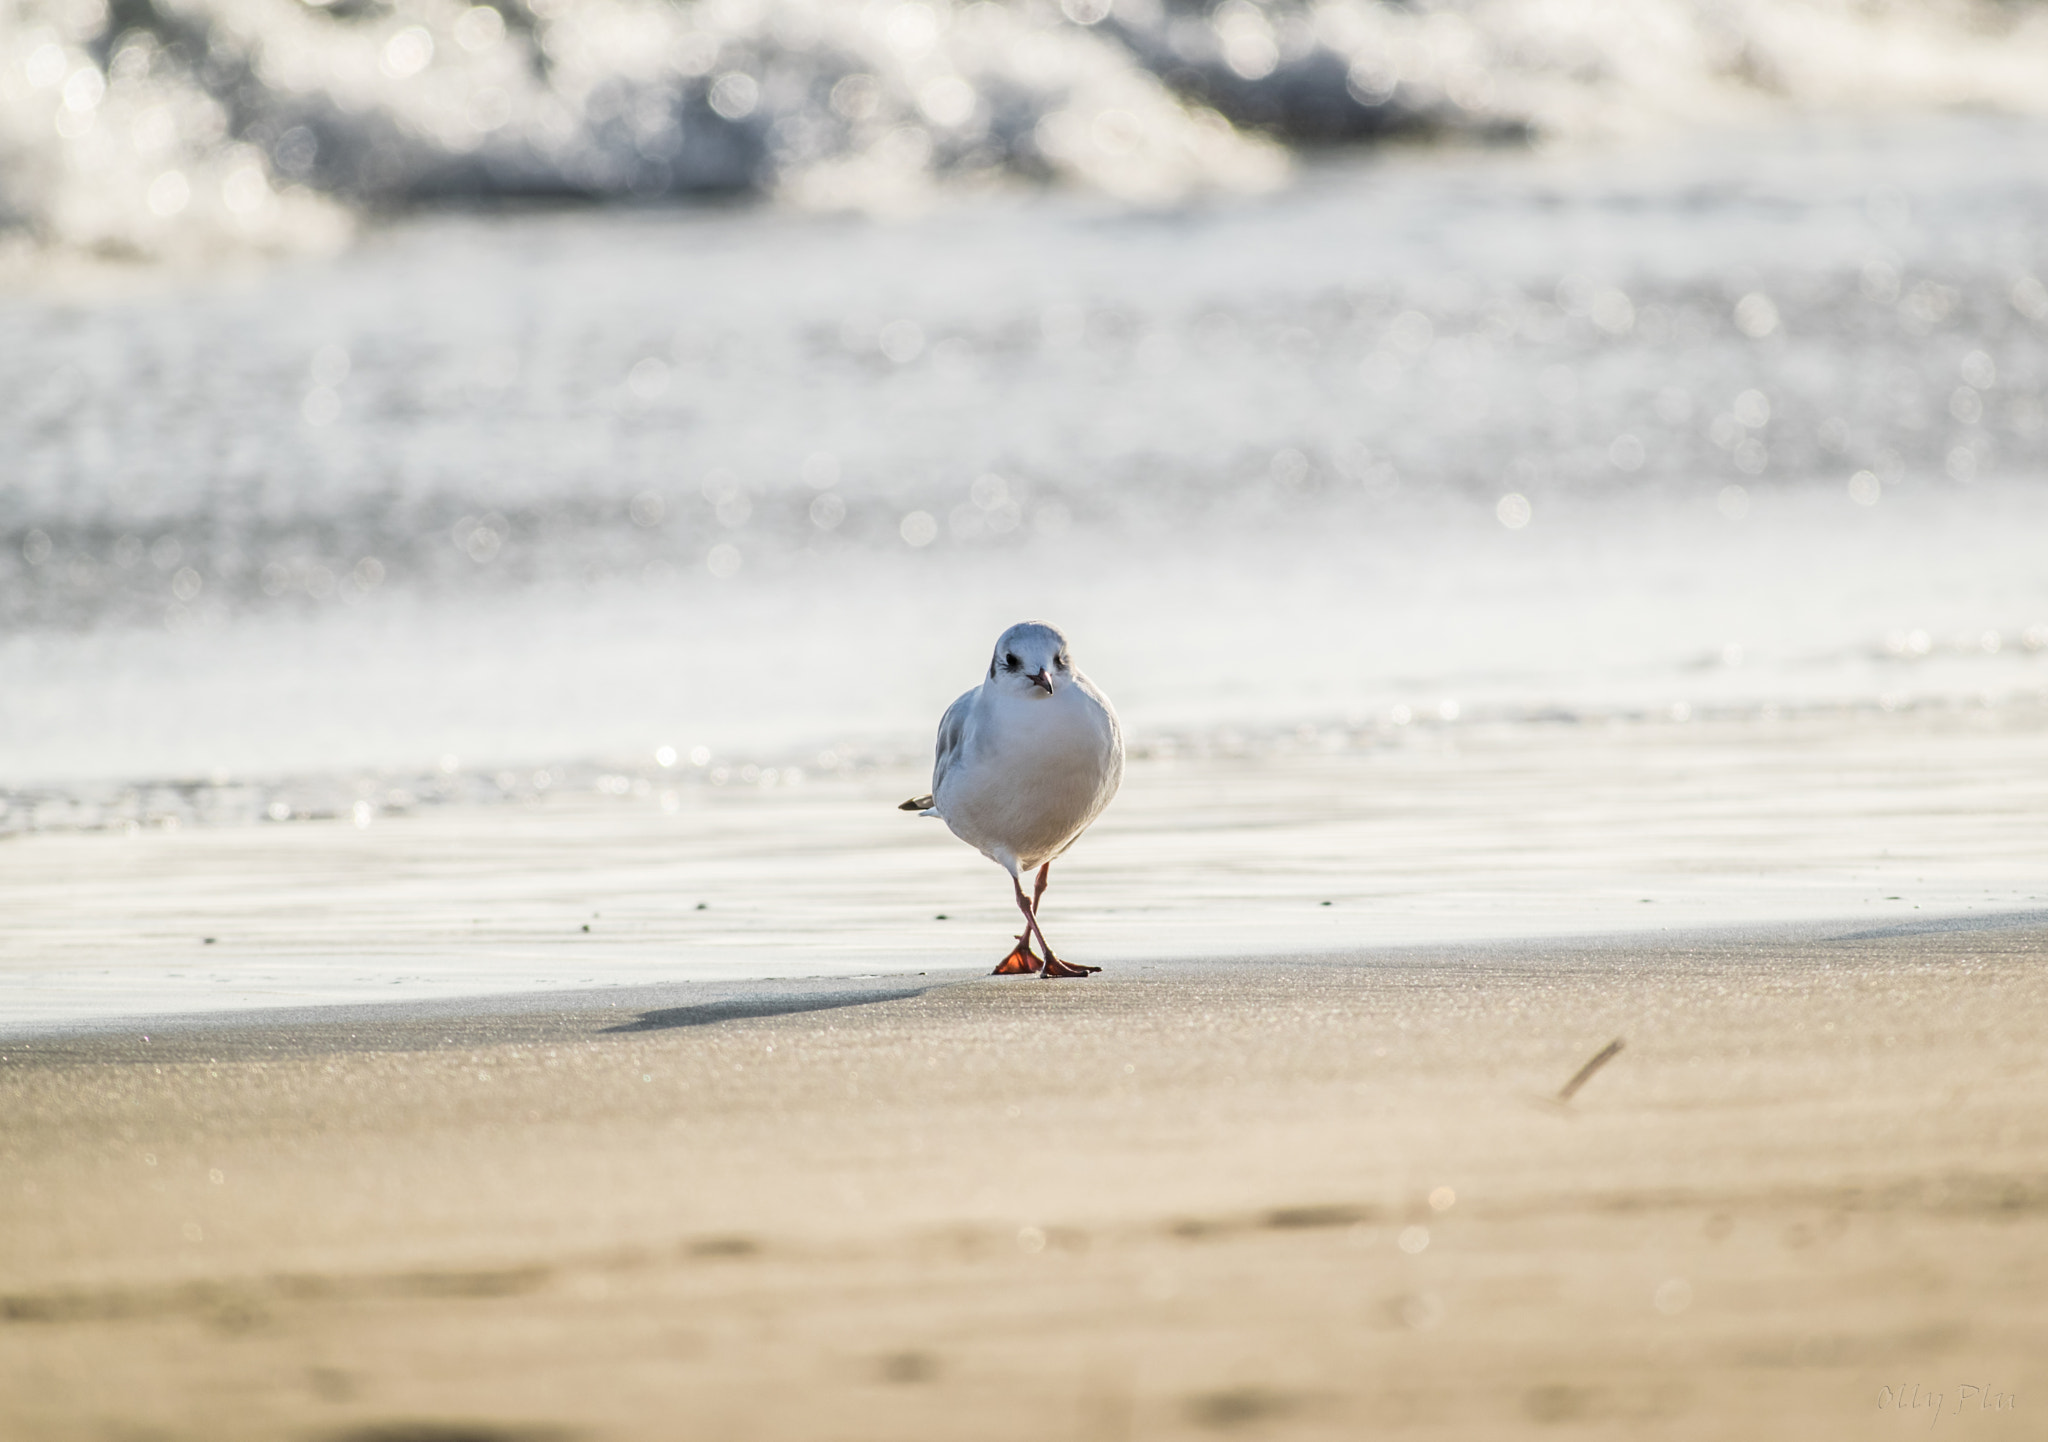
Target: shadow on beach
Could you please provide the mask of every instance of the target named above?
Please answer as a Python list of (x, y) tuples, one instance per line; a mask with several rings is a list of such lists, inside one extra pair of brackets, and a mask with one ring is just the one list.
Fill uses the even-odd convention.
[(773, 1017), (908, 999), (922, 995), (929, 987), (919, 987), (889, 991), (854, 991), (780, 998), (747, 997), (689, 1006), (644, 1011), (635, 1021), (603, 1029), (605, 1034), (644, 1032), (706, 1026), (728, 1021)]

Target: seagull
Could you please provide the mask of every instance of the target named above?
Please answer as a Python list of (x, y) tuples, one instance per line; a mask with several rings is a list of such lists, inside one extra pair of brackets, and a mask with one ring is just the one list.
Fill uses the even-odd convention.
[[(1072, 845), (1114, 797), (1123, 775), (1124, 751), (1119, 722), (1107, 698), (1073, 664), (1064, 635), (1050, 624), (1026, 622), (1011, 626), (997, 639), (986, 679), (951, 703), (938, 727), (932, 793), (902, 803), (899, 809), (943, 820), (952, 832), (1008, 871), (1026, 928), (993, 975), (1039, 974), (1046, 978), (1084, 977), (1100, 969), (1057, 959), (1038, 922), (1038, 905), (1048, 885), (1050, 863)], [(1021, 876), (1036, 870), (1034, 890), (1027, 900)], [(1034, 934), (1044, 954), (1041, 959), (1030, 947)]]

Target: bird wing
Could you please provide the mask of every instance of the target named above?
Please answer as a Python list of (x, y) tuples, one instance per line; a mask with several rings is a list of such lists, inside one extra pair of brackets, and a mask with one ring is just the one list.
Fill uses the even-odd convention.
[(936, 816), (935, 802), (936, 792), (941, 789), (950, 767), (963, 751), (967, 728), (974, 701), (979, 692), (978, 687), (964, 693), (953, 702), (941, 718), (936, 738), (932, 793), (900, 804), (899, 809)]
[(954, 763), (963, 757), (966, 747), (966, 739), (974, 702), (979, 693), (978, 687), (964, 693), (952, 703), (942, 717), (937, 731), (933, 779), (933, 795), (944, 788), (945, 779)]

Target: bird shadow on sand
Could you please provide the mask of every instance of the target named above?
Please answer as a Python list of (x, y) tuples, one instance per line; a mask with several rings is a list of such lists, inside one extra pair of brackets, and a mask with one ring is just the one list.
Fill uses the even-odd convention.
[(723, 1022), (837, 1009), (912, 998), (923, 994), (929, 987), (920, 987), (883, 991), (866, 990), (778, 997), (747, 997), (643, 1012), (635, 1021), (605, 1028), (604, 1034), (629, 1033), (713, 1025)]

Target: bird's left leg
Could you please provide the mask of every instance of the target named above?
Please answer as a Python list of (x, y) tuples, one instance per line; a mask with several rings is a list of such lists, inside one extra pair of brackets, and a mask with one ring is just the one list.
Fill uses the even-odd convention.
[[(1101, 968), (1071, 963), (1058, 959), (1044, 940), (1041, 927), (1037, 933), (1046, 956), (1042, 975), (1049, 978), (1066, 978), (1081, 977), (1097, 972)], [(1032, 923), (1036, 925), (1038, 908), (1048, 884), (1050, 863), (1046, 862), (1038, 870), (1032, 895), (1030, 913)]]
[(992, 975), (1031, 974), (1039, 972), (1046, 964), (1031, 950), (1030, 941), (1032, 930), (1032, 907), (1025, 897), (1019, 880), (1013, 877), (1016, 900), (1025, 918), (1026, 930), (1016, 938), (1017, 946), (998, 964)]
[[(1042, 974), (1046, 979), (1083, 977), (1099, 971), (1099, 967), (1068, 963), (1057, 958), (1045, 937), (1037, 916), (1037, 906), (1048, 884), (1050, 863), (1046, 862), (1038, 871), (1032, 899), (1027, 914), (1031, 927), (1035, 930), (1045, 956)], [(1021, 886), (1018, 888), (1018, 898), (1021, 906), (1023, 900)]]

